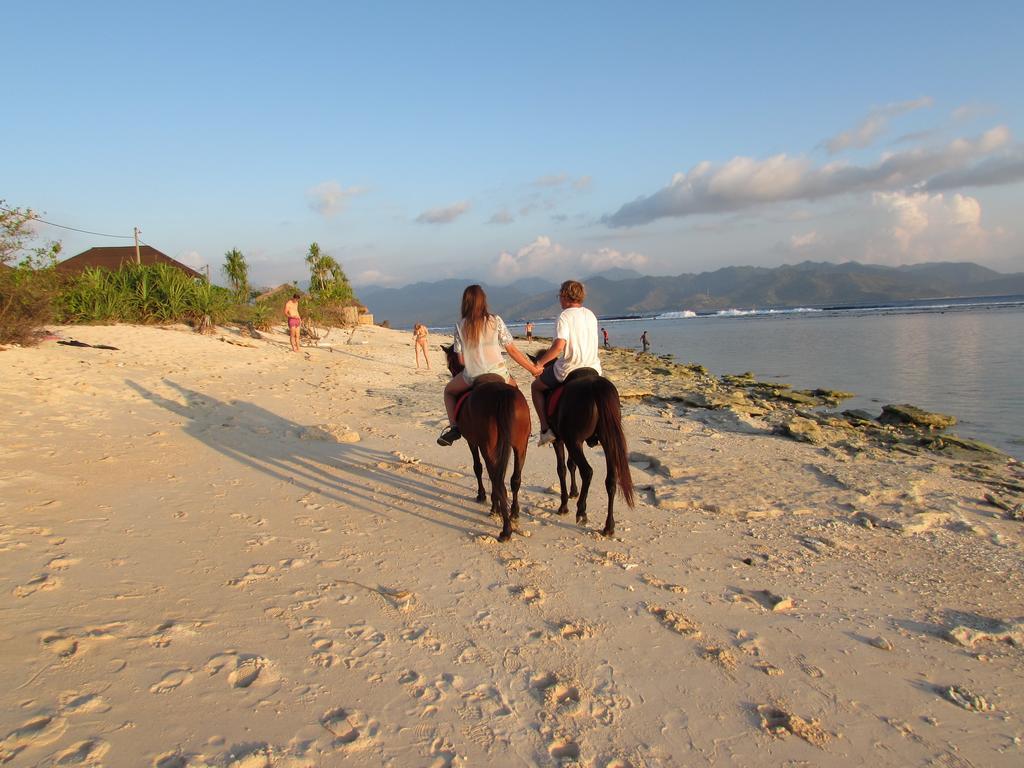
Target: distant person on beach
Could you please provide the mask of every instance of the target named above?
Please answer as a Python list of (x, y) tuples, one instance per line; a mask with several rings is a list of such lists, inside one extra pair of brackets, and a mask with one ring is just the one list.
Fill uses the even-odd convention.
[(534, 325), (532, 321), (528, 321), (525, 326), (526, 340), (529, 341), (533, 341), (533, 335)]
[(603, 336), (603, 345), (606, 350), (610, 349), (609, 338), (606, 328), (602, 327), (601, 332)]
[(425, 325), (421, 323), (416, 323), (413, 330), (414, 342), (414, 351), (417, 370), (419, 367), (419, 360), (420, 352), (422, 352), (423, 357), (427, 370), (431, 370), (427, 353), (428, 347), (428, 331)]
[[(559, 293), (559, 300), (562, 311), (557, 320), (555, 336), (551, 346), (537, 360), (537, 366), (541, 368), (540, 374), (534, 381), (531, 388), (532, 399), (540, 422), (541, 432), (538, 438), (538, 447), (555, 441), (555, 435), (550, 431), (545, 410), (545, 392), (561, 386), (572, 371), (582, 368), (592, 368), (600, 375), (602, 370), (598, 353), (598, 321), (592, 311), (582, 306), (586, 294), (584, 285), (577, 281), (569, 280), (562, 283)], [(545, 368), (545, 364), (553, 360), (555, 365)]]
[(648, 337), (648, 331), (644, 330), (640, 338), (642, 346), (642, 353), (646, 353), (649, 351), (650, 345)]
[(449, 446), (462, 436), (455, 422), (455, 409), (459, 396), (471, 388), (478, 377), (487, 374), (497, 374), (515, 387), (515, 382), (509, 372), (502, 354), (502, 348), (521, 366), (536, 377), (541, 373), (541, 369), (515, 347), (512, 336), (501, 317), (489, 312), (486, 295), (480, 285), (467, 286), (463, 294), (461, 306), (461, 319), (456, 327), (454, 337), (454, 349), (465, 369), (449, 381), (444, 390), (444, 401), (449, 425), (436, 440), (439, 445)]
[(299, 311), (299, 301), (301, 297), (299, 293), (294, 293), (284, 306), (284, 313), (288, 324), (291, 348), (292, 352), (299, 352), (300, 348), (299, 333), (300, 335), (301, 317)]

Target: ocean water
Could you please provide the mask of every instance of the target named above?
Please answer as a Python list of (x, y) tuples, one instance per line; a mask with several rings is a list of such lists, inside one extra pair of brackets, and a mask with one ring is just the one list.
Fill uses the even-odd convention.
[[(962, 436), (981, 440), (1024, 460), (1024, 296), (919, 302), (870, 308), (744, 312), (736, 309), (711, 316), (682, 317), (672, 312), (657, 318), (601, 321), (613, 346), (639, 348), (641, 331), (647, 330), (654, 354), (673, 354), (676, 361), (701, 363), (715, 374), (753, 372), (758, 379), (783, 382), (800, 389), (820, 387), (857, 393), (840, 408), (862, 408), (877, 416), (885, 403), (906, 403), (958, 417), (959, 424), (950, 431)], [(553, 322), (536, 322), (535, 334), (551, 336)]]

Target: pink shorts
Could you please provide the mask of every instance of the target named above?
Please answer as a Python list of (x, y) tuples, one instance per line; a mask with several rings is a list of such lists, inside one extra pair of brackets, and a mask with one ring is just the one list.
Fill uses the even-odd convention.
[(288, 320), (288, 324), (289, 328), (299, 328), (301, 324), (301, 318), (289, 317)]

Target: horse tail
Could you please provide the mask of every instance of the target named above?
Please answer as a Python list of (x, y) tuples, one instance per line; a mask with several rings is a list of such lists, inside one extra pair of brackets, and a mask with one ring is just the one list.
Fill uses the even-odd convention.
[(495, 396), (494, 408), (497, 431), (497, 452), (495, 464), (501, 478), (502, 490), (504, 489), (504, 480), (512, 448), (512, 429), (515, 417), (516, 401), (519, 391), (512, 387), (498, 387)]
[(596, 379), (592, 389), (598, 417), (597, 430), (598, 436), (615, 471), (619, 487), (626, 502), (631, 509), (635, 506), (634, 489), (628, 459), (628, 448), (621, 422), (621, 410), (618, 392), (613, 383), (601, 377)]

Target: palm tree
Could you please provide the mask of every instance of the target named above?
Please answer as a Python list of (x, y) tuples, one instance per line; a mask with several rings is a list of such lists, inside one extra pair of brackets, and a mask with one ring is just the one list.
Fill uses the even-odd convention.
[(224, 265), (222, 271), (230, 283), (238, 300), (248, 295), (248, 266), (242, 253), (237, 248), (226, 252)]

